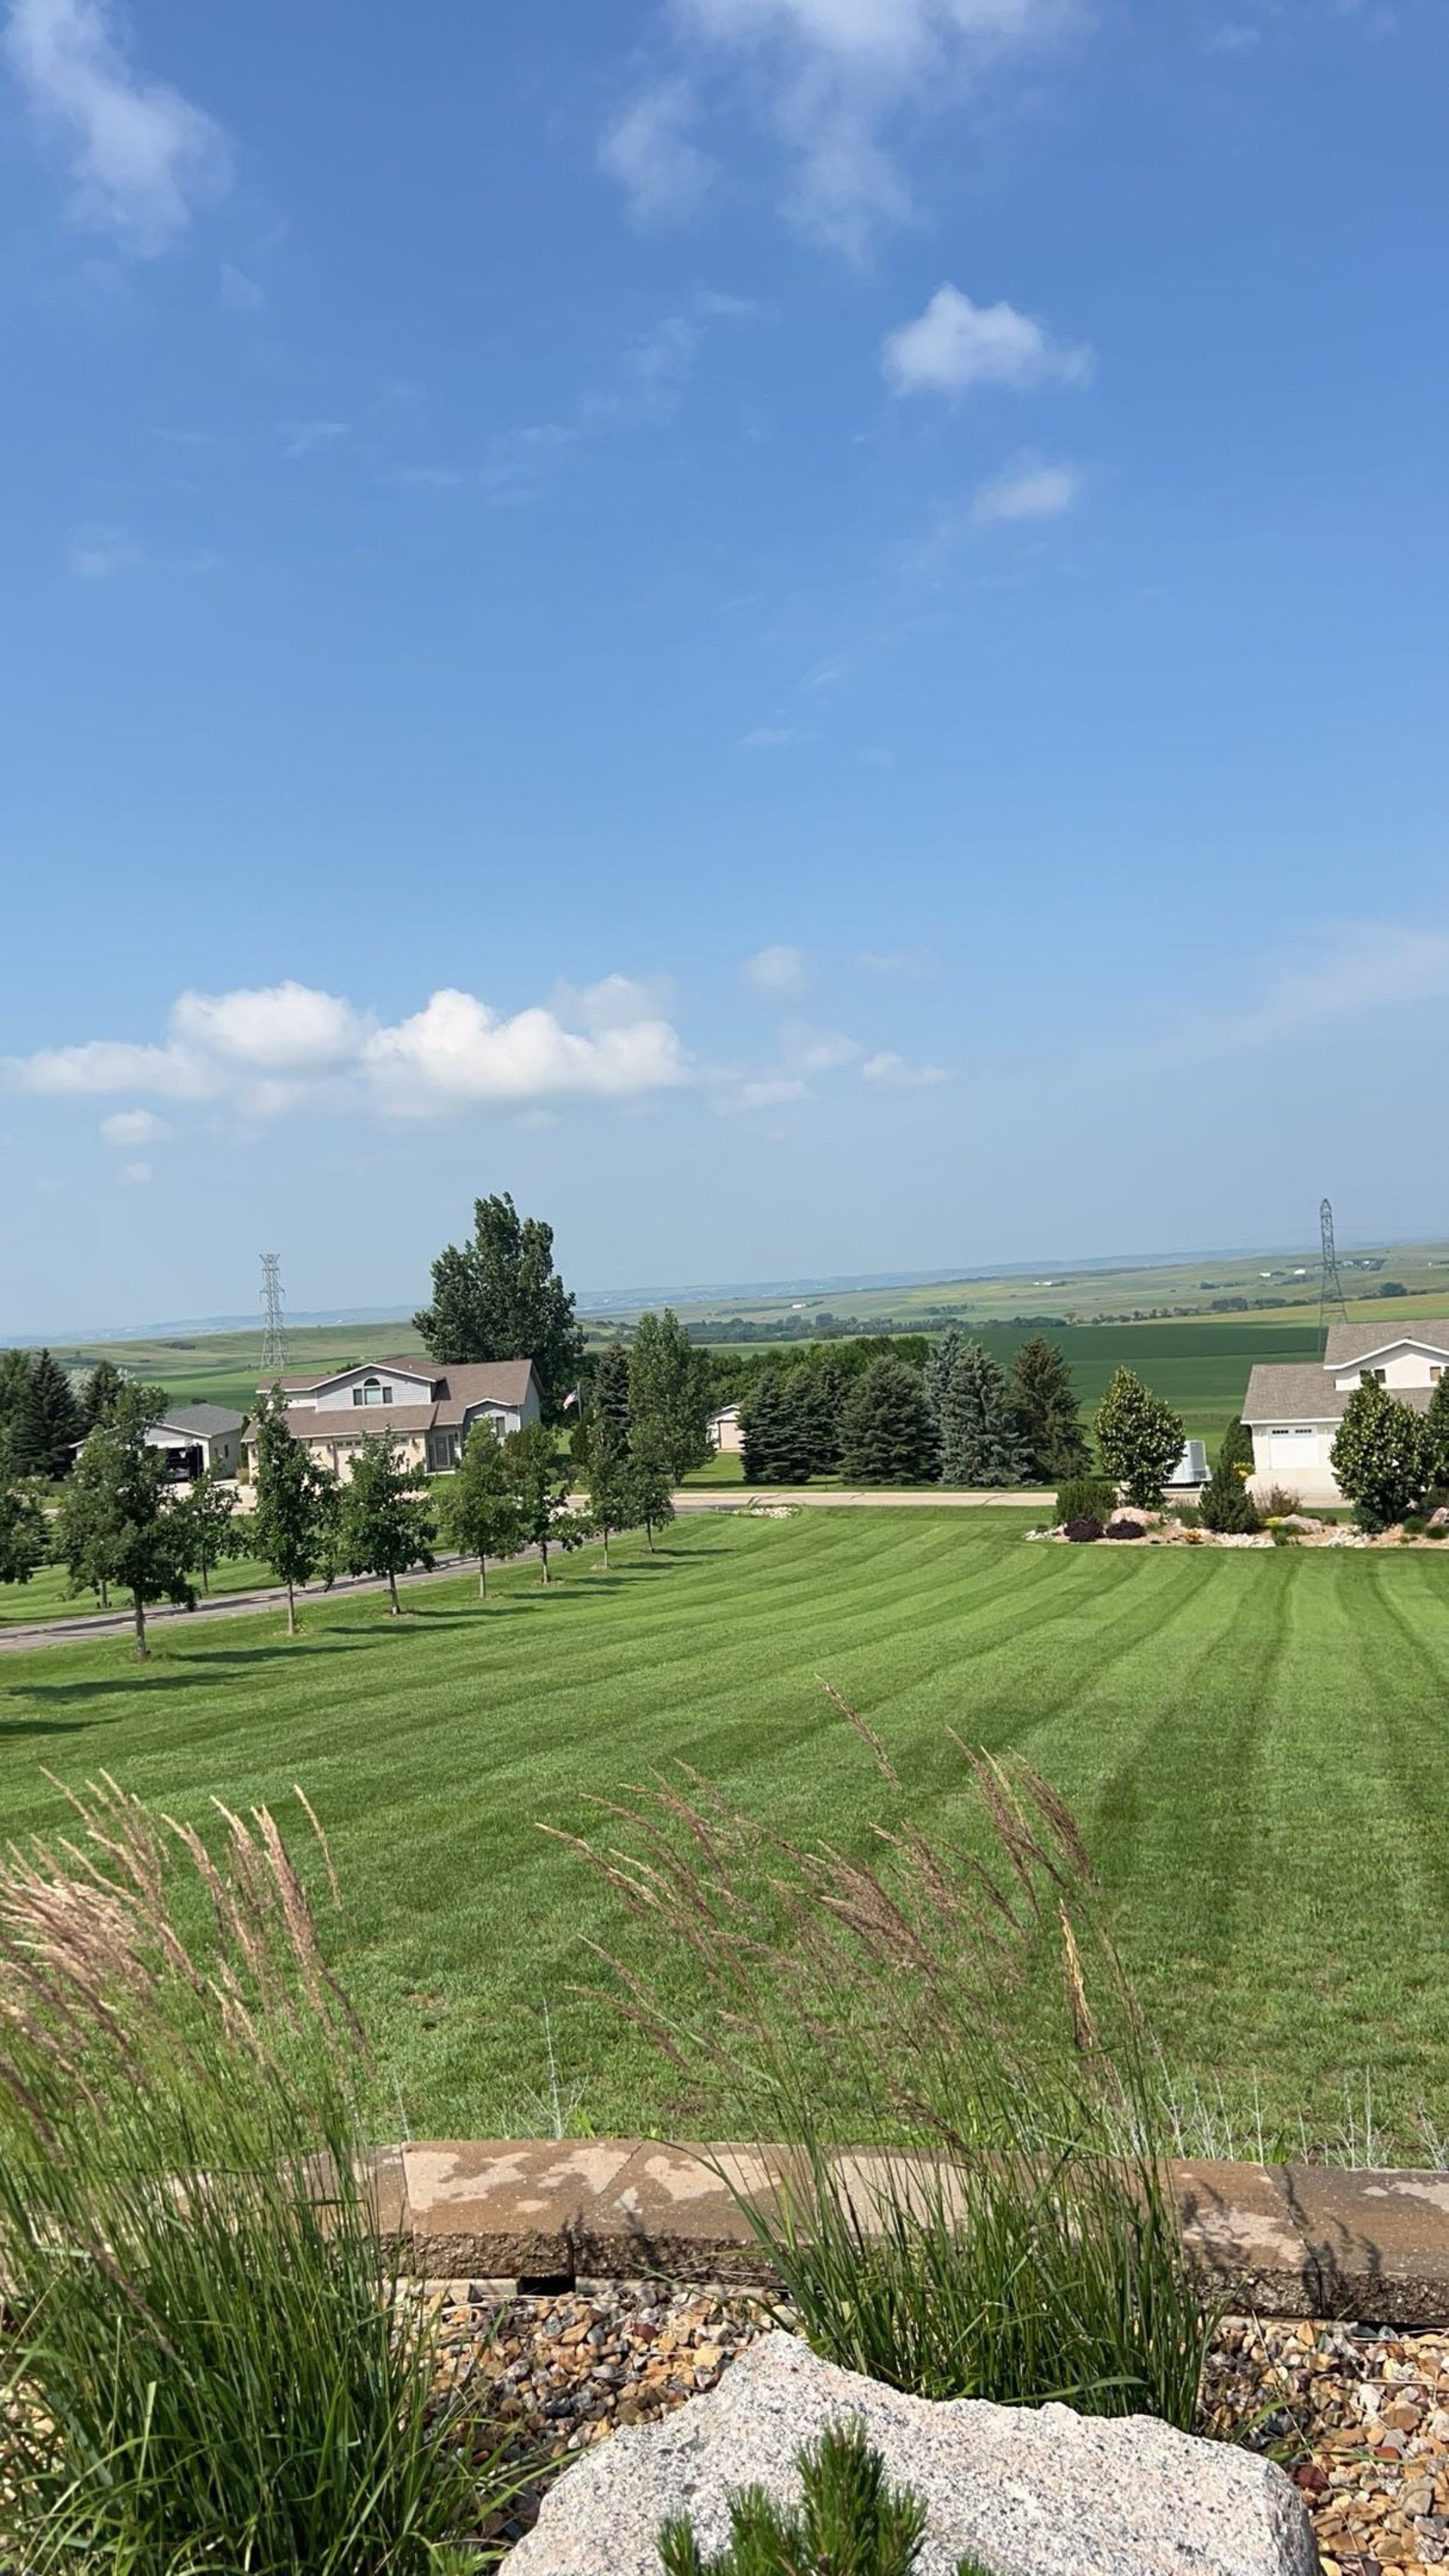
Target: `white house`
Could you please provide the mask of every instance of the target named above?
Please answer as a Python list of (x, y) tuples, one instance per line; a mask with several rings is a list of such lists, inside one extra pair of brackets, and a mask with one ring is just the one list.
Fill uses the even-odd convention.
[(1332, 1325), (1322, 1362), (1254, 1365), (1241, 1416), (1254, 1435), (1254, 1486), (1260, 1493), (1275, 1482), (1297, 1492), (1306, 1503), (1342, 1501), (1330, 1462), (1331, 1447), (1350, 1395), (1364, 1382), (1377, 1379), (1396, 1399), (1424, 1412), (1449, 1364), (1449, 1318), (1417, 1319), (1396, 1328), (1385, 1318), (1381, 1322)]
[(205, 1402), (173, 1407), (144, 1433), (146, 1445), (167, 1451), (170, 1475), (177, 1482), (192, 1482), (204, 1471), (221, 1478), (234, 1479), (240, 1470), (244, 1416), (236, 1411)]
[[(521, 1359), (438, 1368), (430, 1362), (399, 1359), (355, 1366), (331, 1374), (287, 1377), (279, 1380), (288, 1408), (288, 1426), (317, 1462), (345, 1475), (349, 1473), (363, 1435), (391, 1430), (407, 1463), (438, 1474), (455, 1468), (468, 1432), (479, 1418), (492, 1420), (501, 1438), (540, 1419), (540, 1390), (531, 1359)], [(250, 1471), (255, 1469), (255, 1432), (250, 1428), (244, 1444)]]

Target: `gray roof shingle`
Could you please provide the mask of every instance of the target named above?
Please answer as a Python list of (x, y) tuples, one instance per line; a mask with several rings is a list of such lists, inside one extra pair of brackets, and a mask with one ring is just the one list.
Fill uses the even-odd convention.
[(1393, 1301), (1386, 1301), (1382, 1320), (1331, 1324), (1328, 1332), (1324, 1364), (1326, 1368), (1345, 1367), (1389, 1346), (1410, 1340), (1444, 1352), (1449, 1358), (1449, 1317), (1394, 1317)]
[(199, 1438), (214, 1437), (239, 1431), (245, 1418), (241, 1413), (205, 1401), (169, 1408), (161, 1418), (158, 1428), (194, 1435)]

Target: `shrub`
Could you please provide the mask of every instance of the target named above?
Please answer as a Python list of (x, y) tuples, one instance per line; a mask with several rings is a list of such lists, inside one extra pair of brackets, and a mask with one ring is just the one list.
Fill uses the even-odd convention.
[(1269, 1521), (1299, 1515), (1303, 1510), (1302, 1499), (1295, 1491), (1281, 1487), (1275, 1483), (1261, 1500), (1258, 1506), (1262, 1518)]
[(1196, 1505), (1183, 1504), (1173, 1506), (1173, 1517), (1184, 1530), (1195, 1533), (1201, 1528), (1201, 1514)]
[[(838, 2576), (908, 2576), (917, 2565), (926, 2522), (926, 2506), (910, 2491), (889, 2488), (883, 2461), (858, 2424), (828, 2427), (815, 2448), (803, 2448), (797, 2457), (803, 2493), (799, 2511), (781, 2509), (761, 2488), (746, 2490), (730, 2498), (731, 2545), (718, 2555), (703, 2558), (687, 2518), (670, 2523), (660, 2534), (659, 2549), (664, 2576), (802, 2576), (802, 2571), (838, 2571)], [(985, 2576), (983, 2571), (962, 2559), (955, 2576)]]
[[(1211, 2319), (1187, 2254), (1158, 2144), (1161, 2091), (1155, 2057), (1116, 1951), (1090, 1861), (1066, 1806), (1036, 1773), (963, 1750), (981, 1851), (930, 1841), (914, 1824), (887, 1749), (842, 1700), (841, 1713), (873, 1752), (889, 1809), (868, 1861), (800, 1845), (731, 1808), (690, 1773), (636, 1810), (608, 1802), (609, 1850), (566, 1836), (620, 1896), (645, 1945), (639, 1970), (617, 1961), (625, 2010), (688, 2078), (703, 2076), (730, 2136), (782, 2139), (795, 2150), (772, 2196), (737, 2200), (814, 2349), (833, 2362), (920, 2396), (1037, 2404), (1053, 2396), (1100, 2415), (1148, 2411), (1186, 2429), (1194, 2424)], [(682, 2022), (666, 2000), (679, 1959), (704, 1975), (704, 2000)], [(872, 2174), (838, 2164), (839, 2141), (892, 2148)]]
[(1102, 1533), (1106, 1540), (1126, 1541), (1142, 1540), (1145, 1536), (1144, 1526), (1133, 1518), (1118, 1518), (1109, 1522)]
[(1062, 1484), (1056, 1498), (1055, 1517), (1058, 1524), (1084, 1517), (1093, 1517), (1105, 1523), (1116, 1508), (1116, 1489), (1108, 1479), (1080, 1475)]
[[(7, 2491), (5, 2560), (28, 2574), (170, 2576), (201, 2568), (259, 2576), (428, 2576), (442, 2547), (477, 2528), (479, 2479), (452, 2440), (457, 2420), (430, 2411), (434, 2358), (427, 2334), (395, 2331), (396, 2266), (375, 2228), (355, 2085), (360, 2034), (318, 1946), (306, 1893), (270, 1814), (226, 1818), (224, 1858), (110, 1785), (77, 1801), (78, 1838), (0, 1865), (0, 2267), (10, 2324), (0, 2481)], [(182, 1940), (201, 1906), (214, 1915), (214, 1940)]]
[(1372, 1531), (1390, 1526), (1414, 1506), (1433, 1477), (1424, 1419), (1390, 1395), (1381, 1384), (1371, 1378), (1349, 1396), (1330, 1455), (1339, 1490), (1353, 1503), (1361, 1526)]
[(1163, 1484), (1181, 1457), (1184, 1441), (1183, 1419), (1142, 1383), (1128, 1367), (1118, 1367), (1099, 1405), (1095, 1423), (1096, 1444), (1103, 1463), (1123, 1488), (1125, 1500), (1141, 1508), (1154, 1508), (1160, 1503)]
[(1066, 1539), (1074, 1543), (1087, 1543), (1099, 1540), (1104, 1536), (1104, 1522), (1094, 1514), (1087, 1513), (1074, 1516), (1066, 1521), (1063, 1533)]

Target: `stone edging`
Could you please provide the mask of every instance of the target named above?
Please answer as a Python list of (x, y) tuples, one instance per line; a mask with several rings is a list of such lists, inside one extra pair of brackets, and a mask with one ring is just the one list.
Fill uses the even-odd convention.
[[(415, 2276), (435, 2280), (471, 2277), (562, 2286), (575, 2280), (662, 2276), (676, 2281), (769, 2282), (769, 2268), (720, 2172), (746, 2197), (768, 2196), (788, 2158), (782, 2148), (729, 2146), (691, 2148), (637, 2140), (417, 2142), (378, 2150), (373, 2161), (379, 2225), (401, 2239), (404, 2261)], [(1170, 2169), (1188, 2243), (1208, 2276), (1238, 2303), (1281, 2316), (1341, 2316), (1408, 2328), (1449, 2322), (1449, 2174), (1427, 2171), (1351, 2171), (1325, 2166), (1175, 2162)], [(868, 2151), (840, 2151), (841, 2173), (868, 2195), (884, 2159)]]

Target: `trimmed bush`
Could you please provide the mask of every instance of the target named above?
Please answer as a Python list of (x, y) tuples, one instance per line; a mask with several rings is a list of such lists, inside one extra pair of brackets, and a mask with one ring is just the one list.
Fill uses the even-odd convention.
[(1065, 1523), (1064, 1536), (1074, 1543), (1086, 1543), (1100, 1540), (1104, 1534), (1104, 1522), (1096, 1515), (1088, 1513), (1075, 1516)]
[(1058, 1524), (1085, 1517), (1092, 1517), (1105, 1524), (1115, 1510), (1117, 1501), (1116, 1489), (1109, 1479), (1080, 1475), (1065, 1481), (1056, 1496), (1055, 1517)]
[(1104, 1528), (1103, 1535), (1107, 1540), (1129, 1541), (1140, 1540), (1145, 1537), (1144, 1527), (1133, 1519), (1114, 1519)]

